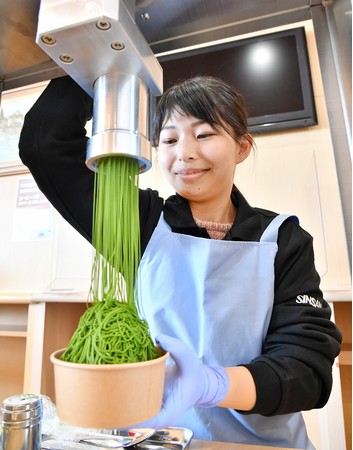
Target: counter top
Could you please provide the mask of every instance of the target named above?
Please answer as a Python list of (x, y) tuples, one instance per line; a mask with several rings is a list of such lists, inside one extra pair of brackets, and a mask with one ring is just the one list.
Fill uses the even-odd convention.
[(239, 444), (233, 443), (218, 442), (212, 441), (214, 442), (204, 441), (192, 440), (189, 447), (190, 450), (272, 450), (270, 449), (277, 450), (289, 450), (288, 448), (284, 449), (284, 448), (264, 446), (252, 445)]
[[(32, 292), (0, 291), (0, 303), (39, 303), (43, 302), (48, 303), (52, 302), (67, 303), (86, 303), (88, 298), (88, 292), (79, 292), (73, 289), (54, 289), (43, 292)], [(323, 290), (325, 300), (329, 302), (343, 302), (352, 301), (352, 294), (351, 289), (347, 288), (338, 289), (329, 288)]]

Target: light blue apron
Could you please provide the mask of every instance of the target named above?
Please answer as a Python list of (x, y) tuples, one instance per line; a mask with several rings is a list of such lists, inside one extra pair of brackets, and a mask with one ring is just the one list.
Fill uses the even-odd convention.
[[(274, 262), (277, 250), (278, 227), (290, 216), (279, 215), (269, 225), (258, 242), (227, 241), (208, 239), (173, 233), (162, 215), (142, 258), (139, 271), (139, 295), (142, 312), (149, 324), (152, 337), (162, 333), (179, 338), (193, 349), (206, 364), (213, 365), (233, 366), (248, 363), (254, 358), (260, 355), (271, 317), (274, 295)], [(187, 413), (178, 425), (192, 429), (195, 439), (312, 449), (307, 436), (303, 419), (300, 413), (268, 417), (255, 414), (243, 415), (231, 409), (217, 407), (213, 408), (195, 408)]]

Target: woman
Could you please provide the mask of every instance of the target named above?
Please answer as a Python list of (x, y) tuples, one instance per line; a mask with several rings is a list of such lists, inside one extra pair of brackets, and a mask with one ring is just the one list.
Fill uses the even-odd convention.
[[(210, 77), (196, 77), (169, 88), (158, 102), (154, 124), (154, 140), (158, 148), (159, 166), (177, 193), (165, 201), (153, 190), (140, 190), (140, 217), (142, 257), (139, 270), (141, 303), (152, 334), (163, 348), (171, 352), (175, 365), (168, 369), (162, 411), (148, 425), (158, 428), (170, 425), (184, 426), (192, 429), (197, 439), (304, 448), (313, 448), (307, 436), (300, 411), (324, 406), (329, 397), (332, 384), (332, 364), (340, 349), (341, 334), (330, 320), (330, 308), (323, 298), (319, 286), (320, 279), (315, 269), (311, 236), (290, 217), (251, 207), (233, 184), (236, 166), (247, 158), (254, 143), (247, 128), (245, 109), (241, 98), (229, 85)], [(86, 139), (84, 125), (91, 114), (92, 100), (68, 76), (51, 82), (26, 117), (20, 140), (20, 157), (30, 169), (40, 188), (56, 208), (82, 235), (91, 240), (93, 174), (85, 166)]]

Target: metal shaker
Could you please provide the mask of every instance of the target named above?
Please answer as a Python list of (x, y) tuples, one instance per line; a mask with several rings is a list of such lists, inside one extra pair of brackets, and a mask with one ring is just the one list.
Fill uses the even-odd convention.
[(43, 412), (41, 395), (27, 394), (20, 394), (8, 398), (3, 401), (1, 412), (1, 426), (2, 430), (1, 437), (1, 450), (40, 450), (41, 446), (41, 428)]

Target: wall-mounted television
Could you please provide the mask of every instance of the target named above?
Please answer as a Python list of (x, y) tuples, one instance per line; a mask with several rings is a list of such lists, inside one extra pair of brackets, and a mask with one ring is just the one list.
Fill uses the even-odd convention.
[(305, 31), (303, 27), (286, 30), (254, 37), (158, 57), (160, 63), (163, 69), (164, 85), (165, 89), (178, 81), (194, 76), (203, 74), (221, 78), (232, 85), (245, 99), (248, 115), (249, 132), (256, 133), (270, 132), (312, 126), (317, 124), (317, 119), (312, 84)]

